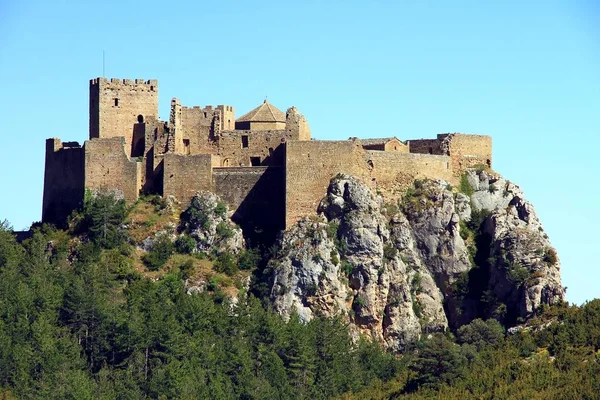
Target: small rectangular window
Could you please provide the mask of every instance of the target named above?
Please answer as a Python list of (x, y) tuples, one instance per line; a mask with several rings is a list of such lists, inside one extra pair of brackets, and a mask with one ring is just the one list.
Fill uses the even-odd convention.
[(184, 150), (184, 154), (190, 154), (190, 140), (188, 139), (183, 139)]
[(116, 98), (114, 100), (114, 106), (117, 107), (119, 106), (119, 100), (120, 99)]
[(260, 157), (250, 157), (251, 165), (254, 166), (260, 166)]
[(248, 136), (246, 135), (242, 135), (242, 148), (248, 148), (249, 144), (248, 140)]

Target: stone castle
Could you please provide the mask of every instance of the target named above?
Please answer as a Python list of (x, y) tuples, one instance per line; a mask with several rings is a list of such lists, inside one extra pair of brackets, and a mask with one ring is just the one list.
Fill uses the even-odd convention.
[(491, 137), (482, 135), (440, 134), (434, 139), (400, 140), (395, 137), (376, 139), (351, 139), (338, 141), (313, 140), (307, 120), (293, 106), (284, 113), (266, 101), (236, 120), (233, 106), (186, 107), (176, 98), (172, 98), (169, 122), (158, 119), (158, 81), (96, 78), (89, 82), (89, 138), (82, 146), (76, 142), (62, 142), (57, 138), (47, 139), (42, 217), (43, 222), (62, 223), (68, 215), (82, 203), (85, 191), (106, 189), (120, 193), (128, 203), (134, 202), (142, 192), (174, 197), (184, 205), (197, 191), (207, 190), (218, 194), (234, 212), (232, 219), (246, 229), (277, 232), (303, 217), (315, 214), (331, 178), (341, 172), (359, 177), (391, 201), (401, 196), (405, 188), (418, 178), (439, 178), (455, 184), (466, 168), (481, 164), (491, 167), (492, 153)]

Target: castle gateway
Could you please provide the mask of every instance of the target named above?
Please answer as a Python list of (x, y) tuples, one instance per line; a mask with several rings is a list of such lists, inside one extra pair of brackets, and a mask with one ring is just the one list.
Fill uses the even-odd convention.
[(313, 140), (307, 120), (294, 107), (288, 108), (285, 113), (266, 101), (236, 120), (233, 106), (226, 105), (185, 107), (176, 98), (172, 98), (169, 122), (158, 118), (158, 81), (96, 78), (89, 82), (89, 138), (82, 146), (76, 142), (62, 142), (57, 138), (47, 139), (46, 150), (42, 221), (61, 224), (72, 211), (81, 205), (86, 190), (111, 190), (132, 204), (142, 193), (155, 193), (164, 196), (172, 196), (185, 205), (197, 191), (206, 190), (216, 193), (234, 212), (232, 219), (248, 232), (253, 230), (276, 232), (304, 217), (315, 214), (320, 200), (325, 194), (330, 179), (338, 173), (347, 173), (362, 179), (382, 194), (387, 201), (394, 201), (402, 196), (404, 189), (417, 178), (439, 178), (455, 184), (465, 169), (479, 164), (491, 166), (492, 154), (491, 137), (482, 135), (440, 134), (434, 139), (409, 140), (401, 141), (395, 137), (363, 140), (356, 138), (340, 141)]

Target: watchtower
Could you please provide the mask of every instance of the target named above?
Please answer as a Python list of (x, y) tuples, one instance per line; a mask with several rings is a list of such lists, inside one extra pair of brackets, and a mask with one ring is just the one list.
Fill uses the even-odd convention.
[(158, 119), (158, 80), (128, 79), (117, 79), (98, 78), (90, 80), (89, 88), (90, 92), (89, 101), (89, 139), (96, 138), (125, 137), (125, 152), (131, 157), (132, 151), (132, 143), (136, 124), (143, 123), (149, 116)]

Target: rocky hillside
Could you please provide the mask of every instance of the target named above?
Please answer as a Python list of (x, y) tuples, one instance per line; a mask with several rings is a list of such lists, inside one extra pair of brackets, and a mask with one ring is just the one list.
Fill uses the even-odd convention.
[(279, 240), (279, 251), (269, 263), (271, 300), (276, 310), (287, 318), (296, 312), (302, 320), (309, 321), (317, 315), (341, 316), (349, 322), (355, 334), (366, 334), (375, 337), (393, 351), (401, 351), (418, 339), (422, 333), (440, 331), (461, 326), (476, 318), (494, 318), (506, 325), (514, 325), (532, 316), (541, 305), (554, 303), (565, 297), (560, 278), (560, 263), (530, 202), (526, 201), (520, 188), (492, 172), (472, 171), (463, 176), (459, 189), (443, 181), (417, 181), (399, 204), (386, 204), (382, 198), (352, 176), (341, 175), (333, 178), (319, 209), (319, 217), (305, 219), (286, 231)]

